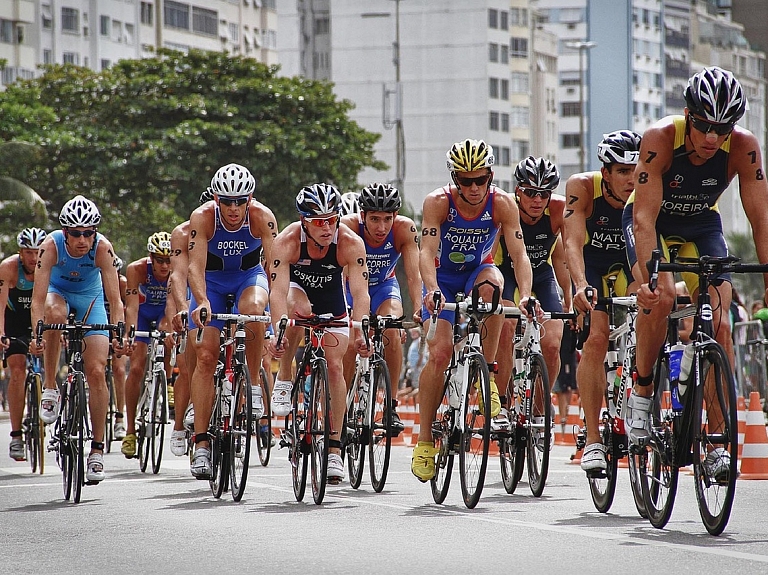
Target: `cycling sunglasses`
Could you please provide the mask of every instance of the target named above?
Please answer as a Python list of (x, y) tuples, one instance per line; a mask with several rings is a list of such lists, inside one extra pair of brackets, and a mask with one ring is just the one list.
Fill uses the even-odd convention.
[(171, 263), (171, 258), (167, 257), (152, 255), (152, 260), (158, 264), (161, 265), (170, 265)]
[(333, 216), (311, 218), (309, 217), (305, 217), (304, 220), (312, 225), (316, 227), (321, 228), (326, 224), (332, 227), (336, 225), (339, 219), (339, 215), (331, 215)]
[(547, 199), (551, 197), (553, 191), (535, 188), (518, 186), (519, 190), (525, 195), (530, 198), (534, 198), (538, 196), (542, 197), (543, 199)]
[(231, 198), (227, 197), (219, 197), (218, 199), (220, 204), (222, 204), (225, 206), (233, 206), (231, 205), (240, 206), (245, 205), (249, 200), (249, 196), (244, 196), (240, 197)]
[(456, 182), (463, 187), (470, 187), (474, 184), (480, 187), (485, 185), (489, 180), (492, 176), (492, 174), (487, 174), (480, 176), (474, 177), (470, 177), (460, 176), (456, 174), (455, 175)]
[(92, 237), (96, 234), (96, 230), (86, 230), (84, 231), (67, 229), (66, 231), (67, 235), (69, 235), (75, 238), (83, 237), (88, 238)]
[(730, 134), (736, 125), (732, 123), (713, 123), (696, 117), (692, 115), (688, 115), (689, 119), (693, 128), (706, 135), (711, 131), (715, 133), (718, 136), (722, 136)]

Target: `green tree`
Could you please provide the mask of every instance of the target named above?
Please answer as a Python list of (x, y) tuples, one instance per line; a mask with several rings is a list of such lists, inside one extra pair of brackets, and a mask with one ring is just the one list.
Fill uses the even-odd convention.
[(24, 182), (39, 193), (55, 217), (65, 201), (79, 192), (95, 201), (104, 215), (102, 230), (112, 239), (120, 253), (135, 258), (143, 254), (147, 236), (159, 229), (167, 229), (188, 217), (217, 167), (234, 161), (250, 168), (258, 182), (256, 197), (271, 207), (283, 225), (296, 218), (293, 200), (301, 186), (318, 181), (332, 182), (343, 190), (357, 188), (357, 175), (364, 167), (387, 168), (374, 158), (373, 147), (379, 136), (366, 131), (348, 118), (351, 102), (337, 100), (329, 83), (279, 76), (277, 67), (261, 64), (252, 59), (194, 50), (186, 54), (163, 49), (153, 58), (121, 61), (111, 68), (99, 73), (71, 65), (45, 67), (41, 77), (11, 85), (0, 97), (0, 140), (31, 142), (45, 151), (34, 166), (29, 169)]

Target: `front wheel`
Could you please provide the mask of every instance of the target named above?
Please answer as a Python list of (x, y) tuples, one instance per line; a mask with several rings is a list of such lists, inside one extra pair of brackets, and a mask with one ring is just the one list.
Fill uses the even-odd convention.
[(236, 375), (233, 387), (231, 426), (228, 428), (231, 439), (229, 454), (231, 493), (234, 501), (238, 502), (242, 499), (245, 489), (248, 473), (251, 443), (251, 433), (253, 425), (252, 408), (252, 385), (249, 371), (247, 365), (242, 365)]
[(45, 448), (45, 438), (44, 425), (39, 416), (39, 407), (42, 387), (40, 375), (36, 373), (29, 375), (25, 386), (26, 392), (25, 439), (27, 451), (32, 473), (39, 471), (42, 475), (44, 470)]
[(308, 422), (311, 436), (311, 482), (313, 499), (317, 505), (322, 503), (326, 488), (331, 420), (330, 397), (328, 382), (327, 366), (324, 359), (316, 360), (312, 368), (311, 411)]
[(701, 517), (706, 530), (713, 535), (721, 534), (728, 522), (733, 502), (737, 473), (737, 431), (738, 425), (734, 377), (727, 357), (720, 344), (710, 343), (702, 354), (701, 386), (695, 388), (693, 419), (693, 468), (696, 496)]
[(115, 415), (117, 411), (115, 395), (114, 380), (113, 370), (108, 365), (106, 371), (106, 383), (109, 395), (109, 400), (106, 420), (105, 435), (105, 451), (109, 454), (111, 451), (111, 445), (114, 440), (115, 442)]
[(165, 434), (167, 388), (165, 370), (160, 370), (155, 373), (153, 380), (154, 389), (152, 393), (148, 424), (147, 429), (148, 440), (150, 445), (152, 468), (153, 475), (159, 473), (162, 458), (164, 438)]
[(305, 433), (307, 417), (307, 411), (306, 406), (309, 399), (305, 387), (305, 379), (302, 375), (294, 385), (292, 393), (292, 409), (285, 421), (289, 452), (288, 457), (291, 465), (292, 483), (296, 501), (302, 501), (305, 494), (309, 453), (309, 449), (305, 439)]
[(615, 439), (610, 418), (605, 413), (601, 423), (601, 439), (602, 443), (605, 448), (606, 466), (605, 470), (598, 470), (592, 471), (588, 478), (591, 496), (596, 509), (601, 513), (607, 513), (611, 506), (614, 498), (617, 480), (618, 464), (618, 459), (616, 451)]
[(445, 500), (450, 485), (454, 456), (454, 450), (452, 444), (456, 411), (450, 405), (450, 392), (448, 383), (446, 381), (442, 398), (435, 415), (435, 420), (432, 424), (432, 433), (437, 451), (435, 466), (435, 474), (431, 481), (431, 489), (434, 502), (440, 505)]
[[(215, 400), (209, 426), (209, 433), (211, 457), (211, 477), (209, 484), (213, 496), (218, 499), (228, 486), (229, 476), (229, 443), (230, 437), (225, 428), (225, 421), (228, 417), (231, 397), (223, 395), (223, 386), (227, 384), (222, 381), (217, 381), (217, 385), (221, 386)], [(218, 377), (225, 378), (226, 374), (222, 374)]]
[(552, 403), (550, 389), (550, 383), (546, 366), (543, 356), (535, 353), (531, 358), (531, 370), (529, 374), (531, 389), (531, 412), (527, 424), (530, 431), (527, 435), (527, 467), (531, 492), (536, 497), (540, 497), (543, 492), (547, 479), (552, 438)]
[(369, 373), (362, 373), (356, 372), (350, 391), (351, 395), (346, 415), (345, 443), (347, 466), (349, 472), (350, 484), (353, 489), (358, 489), (362, 481), (365, 458), (365, 446), (370, 440), (370, 430), (366, 424), (364, 408), (366, 400), (362, 386), (361, 378), (369, 377)]
[(259, 381), (258, 383), (261, 387), (263, 406), (264, 406), (261, 418), (253, 421), (255, 427), (256, 441), (257, 448), (261, 465), (266, 467), (269, 463), (273, 439), (272, 430), (271, 411), (269, 403), (271, 396), (271, 392), (270, 383), (267, 372), (263, 366), (259, 371)]
[(88, 418), (85, 382), (81, 376), (75, 377), (75, 389), (71, 396), (74, 406), (72, 413), (74, 414), (71, 441), (73, 456), (73, 475), (72, 479), (73, 487), (73, 501), (78, 504), (81, 499), (82, 486), (85, 484), (85, 460), (84, 451), (86, 438), (88, 434)]
[(389, 370), (383, 359), (374, 364), (372, 373), (373, 377), (369, 391), (368, 401), (371, 412), (371, 423), (369, 448), (369, 463), (372, 486), (377, 493), (382, 491), (386, 482), (390, 460), (392, 436), (391, 431), (391, 421), (393, 413)]
[(491, 416), (490, 377), (487, 363), (481, 354), (474, 354), (466, 359), (467, 364), (468, 384), (464, 396), (464, 418), (459, 447), (460, 475), (463, 499), (467, 508), (474, 508), (477, 504), (483, 489), (490, 441), (490, 422)]

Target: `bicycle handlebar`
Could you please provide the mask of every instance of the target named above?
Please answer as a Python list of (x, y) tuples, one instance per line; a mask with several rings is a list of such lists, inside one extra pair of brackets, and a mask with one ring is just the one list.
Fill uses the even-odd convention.
[(438, 310), (442, 299), (442, 295), (440, 291), (436, 290), (433, 294), (434, 309), (432, 314), (430, 326), (426, 336), (426, 341), (431, 341), (434, 337), (436, 331), (438, 315), (439, 314)]
[(199, 343), (202, 341), (203, 329), (208, 318), (208, 312), (207, 308), (202, 308), (200, 312), (200, 326), (198, 326), (198, 331), (196, 335), (196, 342)]

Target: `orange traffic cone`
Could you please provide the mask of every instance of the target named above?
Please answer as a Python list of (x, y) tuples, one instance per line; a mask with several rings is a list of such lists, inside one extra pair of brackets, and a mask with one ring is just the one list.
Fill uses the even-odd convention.
[(738, 417), (738, 455), (739, 461), (742, 457), (743, 449), (746, 431), (746, 423), (747, 417), (746, 402), (744, 396), (739, 396), (737, 401)]
[(571, 396), (570, 404), (566, 416), (566, 423), (561, 429), (561, 443), (558, 445), (568, 445), (575, 446), (576, 442), (576, 437), (579, 432), (582, 419), (580, 413), (580, 406), (578, 394), (574, 392)]
[(741, 468), (739, 479), (768, 479), (768, 434), (766, 430), (764, 415), (761, 409), (759, 392), (751, 392), (746, 421), (746, 427)]

